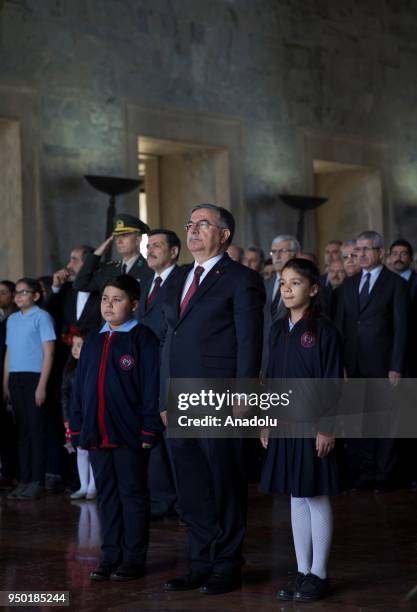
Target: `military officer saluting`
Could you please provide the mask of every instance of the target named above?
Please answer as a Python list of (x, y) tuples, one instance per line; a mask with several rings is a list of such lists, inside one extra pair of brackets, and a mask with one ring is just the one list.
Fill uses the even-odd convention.
[[(140, 246), (142, 234), (150, 231), (149, 227), (138, 218), (128, 214), (121, 214), (116, 217), (115, 225), (112, 235), (108, 238), (92, 253), (87, 254), (83, 265), (74, 281), (73, 287), (77, 291), (101, 291), (107, 281), (122, 274), (129, 274), (141, 282), (153, 275), (145, 260), (140, 253)], [(111, 246), (113, 241), (121, 259), (117, 261), (112, 261), (105, 263), (100, 262), (101, 257)]]

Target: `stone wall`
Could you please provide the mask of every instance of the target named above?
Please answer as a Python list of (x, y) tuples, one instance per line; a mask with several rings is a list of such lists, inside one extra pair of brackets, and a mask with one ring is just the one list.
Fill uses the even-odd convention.
[[(237, 0), (5, 0), (0, 3), (0, 117), (22, 121), (23, 163), (32, 168), (23, 185), (27, 219), (32, 218), (31, 189), (39, 189), (43, 232), (30, 242), (25, 224), (25, 272), (36, 273), (34, 248), (42, 251), (44, 272), (64, 263), (70, 245), (81, 242), (97, 243), (104, 235), (106, 202), (85, 183), (82, 177), (86, 173), (124, 175), (129, 167), (125, 110), (127, 102), (145, 106), (222, 115), (242, 121), (244, 139), (244, 181), (246, 204), (246, 239), (267, 246), (274, 233), (295, 230), (298, 215), (277, 200), (278, 192), (304, 193), (308, 186), (304, 157), (304, 132), (309, 129), (386, 144), (389, 152), (389, 178), (386, 197), (395, 209), (384, 229), (392, 239), (401, 233), (417, 244), (416, 208), (417, 204), (417, 78), (417, 4), (411, 0)], [(134, 210), (136, 200), (128, 197), (119, 209)]]

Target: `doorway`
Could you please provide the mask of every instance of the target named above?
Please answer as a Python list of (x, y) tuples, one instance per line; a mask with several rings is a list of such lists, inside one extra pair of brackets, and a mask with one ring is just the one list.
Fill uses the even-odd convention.
[[(188, 221), (189, 212), (194, 203), (215, 203), (229, 209), (231, 205), (229, 155), (227, 148), (138, 136), (139, 174), (144, 178), (144, 189), (139, 197), (139, 206), (141, 218), (154, 228), (159, 227), (175, 231), (183, 242), (185, 238), (184, 224)], [(186, 251), (182, 249), (181, 263), (191, 260)]]
[(327, 202), (316, 210), (317, 244), (317, 253), (322, 257), (326, 243), (334, 239), (343, 241), (355, 238), (363, 230), (374, 230), (382, 234), (383, 230), (382, 188), (380, 170), (366, 166), (320, 160), (314, 160), (313, 164), (315, 183), (315, 195), (329, 198)]

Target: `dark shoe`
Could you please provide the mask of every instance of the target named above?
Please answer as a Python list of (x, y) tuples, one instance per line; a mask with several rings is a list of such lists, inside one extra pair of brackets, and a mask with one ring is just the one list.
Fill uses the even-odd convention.
[(97, 568), (90, 573), (90, 579), (93, 581), (105, 581), (109, 580), (113, 572), (117, 569), (119, 564), (110, 564), (105, 562), (101, 562)]
[(306, 576), (302, 572), (297, 572), (297, 574), (292, 577), (286, 585), (278, 590), (276, 596), (277, 599), (283, 601), (292, 601), (294, 598), (294, 594), (299, 591), (304, 580)]
[(137, 579), (144, 576), (146, 573), (146, 569), (144, 565), (129, 563), (124, 563), (111, 573), (110, 580), (113, 581), (128, 581)]
[(28, 486), (28, 483), (18, 483), (18, 485), (7, 495), (7, 499), (18, 499), (18, 498), (25, 490)]
[(190, 590), (197, 589), (206, 583), (210, 575), (205, 573), (189, 572), (188, 574), (182, 577), (175, 578), (168, 581), (164, 584), (164, 589), (167, 591), (185, 591)]
[(311, 602), (323, 598), (329, 591), (329, 579), (321, 579), (317, 576), (313, 574), (308, 574), (304, 579), (299, 590), (294, 593), (294, 602)]
[(241, 578), (240, 574), (236, 575), (213, 573), (207, 582), (200, 587), (200, 592), (209, 595), (213, 595), (226, 593), (237, 589), (241, 588)]
[(45, 487), (39, 484), (39, 482), (30, 482), (25, 488), (20, 495), (17, 496), (16, 499), (25, 501), (29, 501), (38, 499), (45, 496)]

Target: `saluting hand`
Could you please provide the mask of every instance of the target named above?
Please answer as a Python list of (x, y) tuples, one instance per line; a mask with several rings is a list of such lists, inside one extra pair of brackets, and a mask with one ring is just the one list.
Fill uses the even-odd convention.
[(110, 247), (113, 240), (113, 235), (112, 235), (106, 239), (94, 252), (95, 255), (100, 256), (107, 252)]

